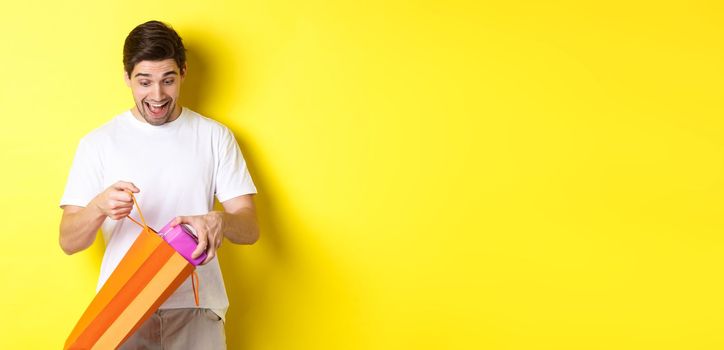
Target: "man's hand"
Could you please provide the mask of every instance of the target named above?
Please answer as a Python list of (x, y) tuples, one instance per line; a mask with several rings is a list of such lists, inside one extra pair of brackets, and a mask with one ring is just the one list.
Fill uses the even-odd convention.
[(129, 215), (133, 208), (133, 201), (131, 195), (127, 192), (137, 193), (141, 191), (133, 184), (129, 182), (119, 181), (109, 187), (92, 200), (89, 206), (93, 206), (103, 214), (103, 215), (115, 220), (121, 219)]
[(259, 229), (257, 223), (255, 207), (252, 193), (233, 198), (221, 203), (226, 211), (213, 211), (204, 215), (192, 216), (180, 216), (174, 219), (172, 226), (180, 224), (189, 224), (195, 229), (200, 244), (192, 254), (192, 258), (197, 258), (207, 249), (207, 258), (203, 261), (202, 265), (212, 260), (225, 237), (235, 244), (254, 244), (259, 237)]
[(67, 205), (63, 207), (63, 213), (59, 230), (59, 242), (61, 247), (66, 254), (73, 254), (89, 247), (95, 239), (97, 231), (107, 217), (117, 220), (127, 216), (131, 211), (133, 204), (132, 198), (127, 191), (138, 193), (139, 190), (133, 183), (120, 181), (114, 184), (99, 194), (85, 207)]
[(199, 256), (206, 250), (208, 255), (201, 265), (205, 265), (215, 257), (216, 252), (222, 243), (224, 236), (224, 212), (213, 211), (204, 215), (192, 216), (180, 216), (175, 218), (171, 225), (173, 227), (182, 224), (187, 224), (193, 227), (198, 238), (199, 243), (196, 249), (192, 254), (192, 258), (195, 259)]

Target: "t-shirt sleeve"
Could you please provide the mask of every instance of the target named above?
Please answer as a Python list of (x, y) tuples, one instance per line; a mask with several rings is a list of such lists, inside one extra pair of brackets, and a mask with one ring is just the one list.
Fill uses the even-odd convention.
[(102, 181), (102, 165), (98, 147), (93, 147), (84, 137), (79, 143), (68, 177), (64, 193), (60, 202), (60, 206), (70, 205), (83, 207), (87, 206), (90, 201), (103, 190)]
[(224, 127), (219, 141), (218, 150), (218, 156), (216, 174), (216, 185), (215, 194), (220, 203), (238, 196), (257, 193), (256, 189), (240, 149), (233, 135), (228, 129)]

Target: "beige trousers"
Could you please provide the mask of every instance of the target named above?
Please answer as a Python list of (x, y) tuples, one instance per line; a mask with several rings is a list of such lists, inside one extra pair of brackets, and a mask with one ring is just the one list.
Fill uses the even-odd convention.
[(170, 309), (158, 310), (128, 339), (123, 343), (119, 349), (126, 350), (172, 350), (180, 349), (226, 350), (224, 324), (220, 317), (209, 309), (195, 308), (187, 308), (185, 309)]

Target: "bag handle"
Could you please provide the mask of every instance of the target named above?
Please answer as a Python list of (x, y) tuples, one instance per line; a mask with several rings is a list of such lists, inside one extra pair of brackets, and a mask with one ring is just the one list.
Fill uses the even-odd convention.
[(198, 308), (199, 304), (199, 279), (195, 269), (192, 272), (191, 278), (192, 286), (194, 294), (195, 304)]
[(143, 228), (148, 228), (148, 225), (147, 225), (142, 213), (140, 207), (137, 202), (135, 197), (131, 191), (126, 190), (127, 193), (129, 193), (136, 207), (140, 217), (143, 224), (140, 223), (136, 220), (131, 217), (130, 214), (127, 217), (132, 221)]

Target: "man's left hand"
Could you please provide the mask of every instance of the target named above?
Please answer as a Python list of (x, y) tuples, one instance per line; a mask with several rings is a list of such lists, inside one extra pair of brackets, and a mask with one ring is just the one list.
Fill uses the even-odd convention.
[(217, 211), (213, 211), (204, 215), (190, 216), (177, 216), (170, 226), (174, 227), (180, 224), (187, 224), (194, 228), (197, 235), (199, 243), (196, 249), (192, 254), (192, 258), (195, 259), (199, 256), (206, 250), (208, 255), (201, 265), (205, 265), (215, 257), (216, 252), (222, 243), (224, 236), (223, 232), (224, 222), (224, 212)]

